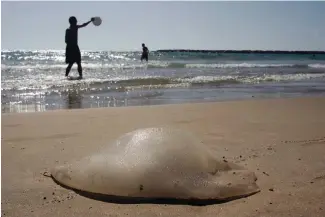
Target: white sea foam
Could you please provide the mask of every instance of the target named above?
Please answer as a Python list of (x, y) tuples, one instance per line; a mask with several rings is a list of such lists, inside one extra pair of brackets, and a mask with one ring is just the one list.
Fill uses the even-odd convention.
[[(325, 68), (325, 64), (310, 64), (306, 65), (284, 64), (262, 64), (244, 63), (234, 64), (236, 63), (214, 64), (192, 64), (172, 63), (161, 61), (152, 61), (148, 63), (143, 63), (134, 61), (130, 61), (113, 63), (108, 63), (103, 61), (103, 62), (86, 63), (82, 63), (83, 68), (90, 69), (105, 69), (103, 68), (112, 69), (131, 69), (152, 68), (150, 69), (159, 68), (277, 68), (296, 67), (300, 68), (306, 66), (304, 67), (317, 68)], [(28, 70), (43, 69), (64, 69), (68, 66), (65, 64), (42, 64), (38, 63), (38, 64), (14, 65), (8, 65), (2, 64), (1, 67), (3, 70), (8, 69)]]
[(186, 67), (189, 68), (255, 68), (259, 67), (261, 68), (270, 67), (292, 67), (295, 65), (293, 64), (266, 64), (248, 63), (237, 63), (239, 64), (233, 63), (227, 63), (223, 64), (186, 64)]
[(325, 64), (309, 64), (308, 67), (315, 68), (321, 68), (319, 69), (325, 68)]
[(325, 78), (325, 74), (305, 74), (299, 73), (299, 74), (273, 75), (268, 75), (246, 76), (240, 76), (236, 75), (222, 76), (198, 76), (190, 78), (174, 79), (180, 82), (199, 83), (205, 83), (221, 81), (225, 81), (243, 83), (258, 83), (268, 81), (275, 81), (279, 82), (284, 81), (298, 81), (312, 79), (321, 78)]

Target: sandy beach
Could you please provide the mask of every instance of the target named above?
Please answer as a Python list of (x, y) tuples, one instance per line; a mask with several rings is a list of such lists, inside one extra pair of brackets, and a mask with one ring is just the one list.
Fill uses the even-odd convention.
[[(52, 111), (35, 113), (2, 114), (2, 202), (2, 216), (114, 216), (217, 216), (221, 217), (238, 216), (296, 216), (325, 217), (325, 97), (311, 97), (306, 98), (256, 100), (152, 106), (84, 109)], [(167, 204), (118, 204), (90, 199), (57, 185), (52, 179), (41, 175), (57, 165), (80, 158), (96, 150), (101, 146), (125, 133), (139, 128), (161, 126), (173, 126), (193, 133), (211, 148), (219, 150), (219, 154), (229, 161), (242, 165), (256, 174), (261, 192), (249, 197), (218, 204), (199, 206)]]

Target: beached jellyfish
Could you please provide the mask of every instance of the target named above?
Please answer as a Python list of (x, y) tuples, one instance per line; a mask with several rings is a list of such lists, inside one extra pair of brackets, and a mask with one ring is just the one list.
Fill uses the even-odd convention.
[(256, 177), (254, 173), (245, 169), (238, 165), (218, 159), (212, 149), (205, 145), (193, 135), (178, 129), (168, 128), (146, 128), (136, 130), (125, 134), (116, 140), (109, 143), (97, 153), (92, 154), (82, 159), (63, 166), (56, 167), (51, 172), (52, 177), (61, 184), (68, 187), (86, 192), (120, 196), (150, 198), (200, 199), (205, 199), (224, 200), (247, 196), (260, 191), (256, 183)]

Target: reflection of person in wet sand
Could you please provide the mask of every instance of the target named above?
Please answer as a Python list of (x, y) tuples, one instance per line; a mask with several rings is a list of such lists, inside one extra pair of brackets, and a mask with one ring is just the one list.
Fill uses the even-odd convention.
[(68, 65), (66, 69), (66, 73), (65, 76), (68, 77), (70, 71), (74, 63), (77, 63), (78, 67), (79, 79), (82, 79), (81, 53), (78, 44), (78, 29), (81, 28), (86, 27), (90, 22), (94, 20), (94, 18), (91, 18), (91, 21), (89, 21), (81, 25), (77, 25), (77, 21), (76, 17), (70, 17), (69, 20), (70, 26), (66, 31), (65, 35), (66, 51), (66, 60), (65, 60)]
[(82, 96), (79, 92), (74, 89), (70, 89), (69, 88), (68, 93), (66, 100), (67, 108), (70, 109), (75, 109), (82, 108)]

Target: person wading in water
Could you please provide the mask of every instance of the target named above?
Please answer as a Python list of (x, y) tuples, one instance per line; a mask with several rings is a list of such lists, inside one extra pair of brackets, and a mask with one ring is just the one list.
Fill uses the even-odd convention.
[(144, 43), (142, 43), (142, 50), (143, 50), (141, 58), (141, 62), (142, 62), (144, 58), (145, 59), (147, 63), (148, 61), (148, 55), (149, 51), (147, 47), (146, 47)]
[(77, 21), (76, 17), (73, 16), (69, 18), (70, 28), (66, 29), (65, 36), (66, 50), (65, 57), (65, 61), (68, 65), (66, 69), (66, 71), (65, 76), (68, 77), (70, 71), (74, 63), (77, 63), (78, 67), (79, 79), (83, 78), (82, 72), (81, 59), (81, 55), (80, 50), (78, 44), (78, 29), (81, 28), (86, 27), (90, 22), (94, 21), (94, 18), (91, 18), (91, 20), (81, 25), (77, 25)]

